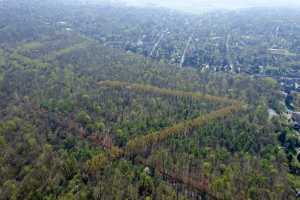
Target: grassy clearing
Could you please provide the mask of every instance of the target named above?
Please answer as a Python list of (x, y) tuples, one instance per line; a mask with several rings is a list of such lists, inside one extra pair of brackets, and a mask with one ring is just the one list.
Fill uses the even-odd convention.
[(268, 48), (268, 53), (271, 54), (275, 55), (290, 56), (297, 56), (297, 54), (295, 53), (290, 52), (288, 49), (276, 49), (270, 48), (269, 50)]

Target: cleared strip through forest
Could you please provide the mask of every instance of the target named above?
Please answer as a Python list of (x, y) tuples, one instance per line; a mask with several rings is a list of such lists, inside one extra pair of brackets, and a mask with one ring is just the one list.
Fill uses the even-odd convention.
[[(207, 179), (195, 179), (190, 177), (186, 177), (176, 173), (177, 172), (168, 172), (164, 170), (160, 164), (156, 164), (154, 165), (150, 163), (143, 159), (141, 160), (136, 160), (137, 163), (146, 167), (150, 167), (157, 172), (160, 177), (166, 181), (170, 182), (172, 184), (181, 184), (190, 190), (197, 192), (208, 197), (208, 199), (217, 200), (221, 199), (209, 192)], [(125, 156), (125, 150), (115, 146), (107, 146), (100, 140), (96, 138), (90, 137), (86, 137), (83, 130), (78, 123), (70, 119), (68, 121), (65, 117), (58, 114), (54, 118), (59, 126), (63, 127), (74, 133), (75, 130), (79, 134), (83, 134), (81, 135), (82, 139), (89, 138), (94, 144), (102, 146), (106, 150), (108, 154), (104, 155), (102, 158), (102, 164), (106, 165), (111, 161), (120, 159)], [(49, 113), (33, 103), (31, 106), (33, 109), (32, 113), (38, 113), (41, 117), (41, 119), (45, 119), (49, 117)], [(226, 110), (230, 110), (230, 108), (229, 107), (218, 110), (210, 114), (216, 113), (214, 115), (206, 118), (211, 121), (214, 117), (213, 116), (218, 116), (221, 117), (221, 115), (216, 114), (221, 113)]]
[(68, 47), (55, 51), (52, 52), (42, 57), (43, 60), (47, 61), (51, 61), (57, 58), (58, 57), (76, 50), (81, 49), (87, 48), (91, 43), (92, 42), (86, 41), (84, 42), (78, 43)]
[[(113, 147), (109, 150), (112, 158), (123, 157), (129, 157), (134, 156), (138, 154), (149, 147), (156, 145), (162, 142), (172, 136), (177, 135), (188, 135), (194, 128), (202, 126), (214, 120), (218, 120), (223, 118), (238, 111), (242, 108), (241, 104), (235, 104), (212, 112), (204, 116), (201, 116), (195, 119), (182, 122), (174, 125), (159, 132), (155, 133), (151, 133), (144, 136), (137, 137), (129, 141), (127, 145), (123, 150), (117, 147)], [(208, 199), (219, 200), (222, 198), (217, 197), (209, 191), (208, 186), (209, 184), (206, 179), (198, 180), (193, 179), (190, 177), (185, 177), (180, 175), (176, 173), (169, 173), (165, 171), (159, 166), (152, 165), (146, 161), (138, 162), (145, 166), (149, 166), (159, 173), (162, 178), (171, 183), (181, 184), (190, 189), (198, 192), (202, 194), (202, 195), (206, 195)]]
[(141, 136), (136, 137), (128, 141), (127, 145), (123, 149), (116, 146), (110, 145), (112, 146), (107, 146), (99, 140), (95, 139), (91, 139), (94, 143), (99, 145), (113, 153), (115, 158), (118, 158), (126, 156), (130, 156), (135, 155), (148, 148), (149, 147), (156, 145), (173, 136), (178, 136), (183, 135), (188, 136), (193, 129), (200, 127), (212, 121), (221, 119), (227, 116), (235, 113), (239, 111), (243, 106), (235, 104), (212, 112), (204, 116), (201, 116), (197, 118), (181, 122), (157, 132), (151, 133)]
[[(195, 92), (188, 92), (163, 88), (159, 88), (154, 86), (138, 84), (132, 84), (127, 82), (115, 81), (102, 81), (97, 84), (108, 88), (125, 89), (143, 93), (150, 93), (158, 95), (181, 97), (189, 97), (195, 100), (206, 100), (218, 102), (229, 103), (230, 105), (215, 111), (210, 112), (206, 115), (195, 118), (190, 120), (186, 120), (173, 125), (160, 131), (136, 137), (128, 141), (127, 145), (123, 148), (112, 146), (109, 148), (103, 147), (110, 152), (110, 158), (115, 159), (123, 157), (131, 157), (144, 152), (147, 148), (155, 146), (173, 136), (189, 136), (194, 128), (203, 126), (208, 123), (215, 120), (219, 120), (235, 113), (241, 110), (243, 107), (241, 102), (224, 97), (208, 95)], [(191, 189), (207, 195), (208, 199), (220, 199), (209, 192), (207, 180), (195, 180), (189, 177), (181, 176), (175, 173), (168, 173), (161, 169), (161, 166), (152, 166), (145, 160), (139, 163), (146, 166), (150, 166), (169, 182), (182, 184)]]
[(128, 141), (126, 147), (119, 151), (121, 155), (129, 155), (136, 154), (146, 149), (150, 146), (152, 146), (160, 143), (172, 136), (177, 135), (188, 135), (192, 130), (196, 128), (204, 125), (214, 120), (217, 120), (232, 114), (242, 109), (242, 103), (238, 101), (229, 99), (230, 98), (208, 95), (195, 92), (188, 92), (170, 89), (163, 88), (159, 88), (154, 86), (139, 84), (132, 84), (127, 82), (115, 81), (100, 81), (97, 85), (111, 88), (122, 89), (126, 89), (138, 92), (145, 93), (150, 93), (158, 95), (172, 96), (181, 97), (189, 97), (195, 100), (206, 100), (210, 101), (221, 102), (230, 104), (230, 105), (221, 109), (211, 112), (206, 115), (195, 118), (190, 120), (186, 120), (173, 125), (160, 131), (136, 137)]
[(152, 146), (158, 144), (171, 137), (171, 136), (188, 135), (192, 130), (196, 128), (204, 125), (214, 120), (218, 120), (229, 115), (234, 113), (240, 110), (242, 105), (238, 104), (234, 104), (234, 105), (229, 106), (210, 113), (204, 116), (200, 116), (197, 118), (181, 122), (174, 125), (170, 127), (164, 129), (158, 132), (147, 134), (148, 135), (139, 136), (129, 141), (125, 149), (125, 154), (128, 155), (136, 154), (140, 152), (140, 151)]
[(132, 84), (127, 82), (115, 81), (102, 81), (97, 83), (99, 84), (97, 85), (101, 86), (120, 89), (124, 88), (130, 90), (143, 93), (150, 93), (164, 96), (168, 96), (185, 97), (189, 97), (193, 99), (194, 100), (205, 100), (219, 102), (231, 104), (239, 104), (239, 101), (233, 100), (226, 97), (214, 96), (212, 95), (202, 94), (198, 92), (188, 92), (184, 91), (165, 88), (161, 88), (149, 85), (139, 84)]

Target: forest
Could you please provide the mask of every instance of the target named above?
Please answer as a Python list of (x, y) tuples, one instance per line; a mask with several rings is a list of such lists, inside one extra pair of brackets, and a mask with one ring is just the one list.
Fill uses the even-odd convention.
[[(274, 69), (280, 72), (297, 74), (299, 69), (300, 42), (298, 26), (300, 17), (299, 12), (292, 10), (285, 15), (283, 11), (251, 10), (211, 13), (201, 16), (160, 9), (112, 7), (108, 5), (66, 4), (50, 1), (24, 0), (22, 4), (16, 0), (0, 1), (0, 200), (188, 200), (211, 199), (215, 200), (252, 199), (271, 200), (296, 199), (300, 184), (300, 137), (288, 118), (282, 86), (275, 78), (259, 74), (256, 70)], [(294, 104), (297, 108), (297, 93), (293, 93)], [(234, 70), (224, 70), (232, 65)], [(211, 70), (205, 66), (211, 66), (217, 70)], [(259, 24), (263, 17), (265, 24)], [(270, 110), (277, 114), (271, 115)]]

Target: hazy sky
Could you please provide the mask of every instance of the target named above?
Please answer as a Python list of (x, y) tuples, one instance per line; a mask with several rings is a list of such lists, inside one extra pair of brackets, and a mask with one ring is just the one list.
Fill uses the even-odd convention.
[(129, 3), (127, 4), (136, 5), (152, 5), (168, 7), (184, 10), (191, 10), (191, 11), (204, 9), (217, 8), (221, 8), (232, 9), (250, 7), (264, 7), (268, 6), (285, 7), (292, 7), (299, 6), (300, 8), (300, 0), (111, 0), (115, 2), (118, 1), (123, 1)]

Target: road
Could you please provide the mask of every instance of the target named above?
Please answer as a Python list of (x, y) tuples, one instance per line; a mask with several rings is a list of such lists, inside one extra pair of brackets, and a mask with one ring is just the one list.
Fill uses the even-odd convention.
[(186, 54), (187, 51), (189, 47), (192, 40), (193, 36), (191, 35), (188, 40), (186, 44), (186, 46), (183, 53), (182, 58), (181, 56), (180, 68), (182, 68), (185, 60)]
[(165, 33), (169, 30), (167, 29), (163, 32), (162, 32), (158, 40), (157, 41), (154, 45), (150, 53), (150, 57), (152, 57), (157, 48), (164, 37)]

